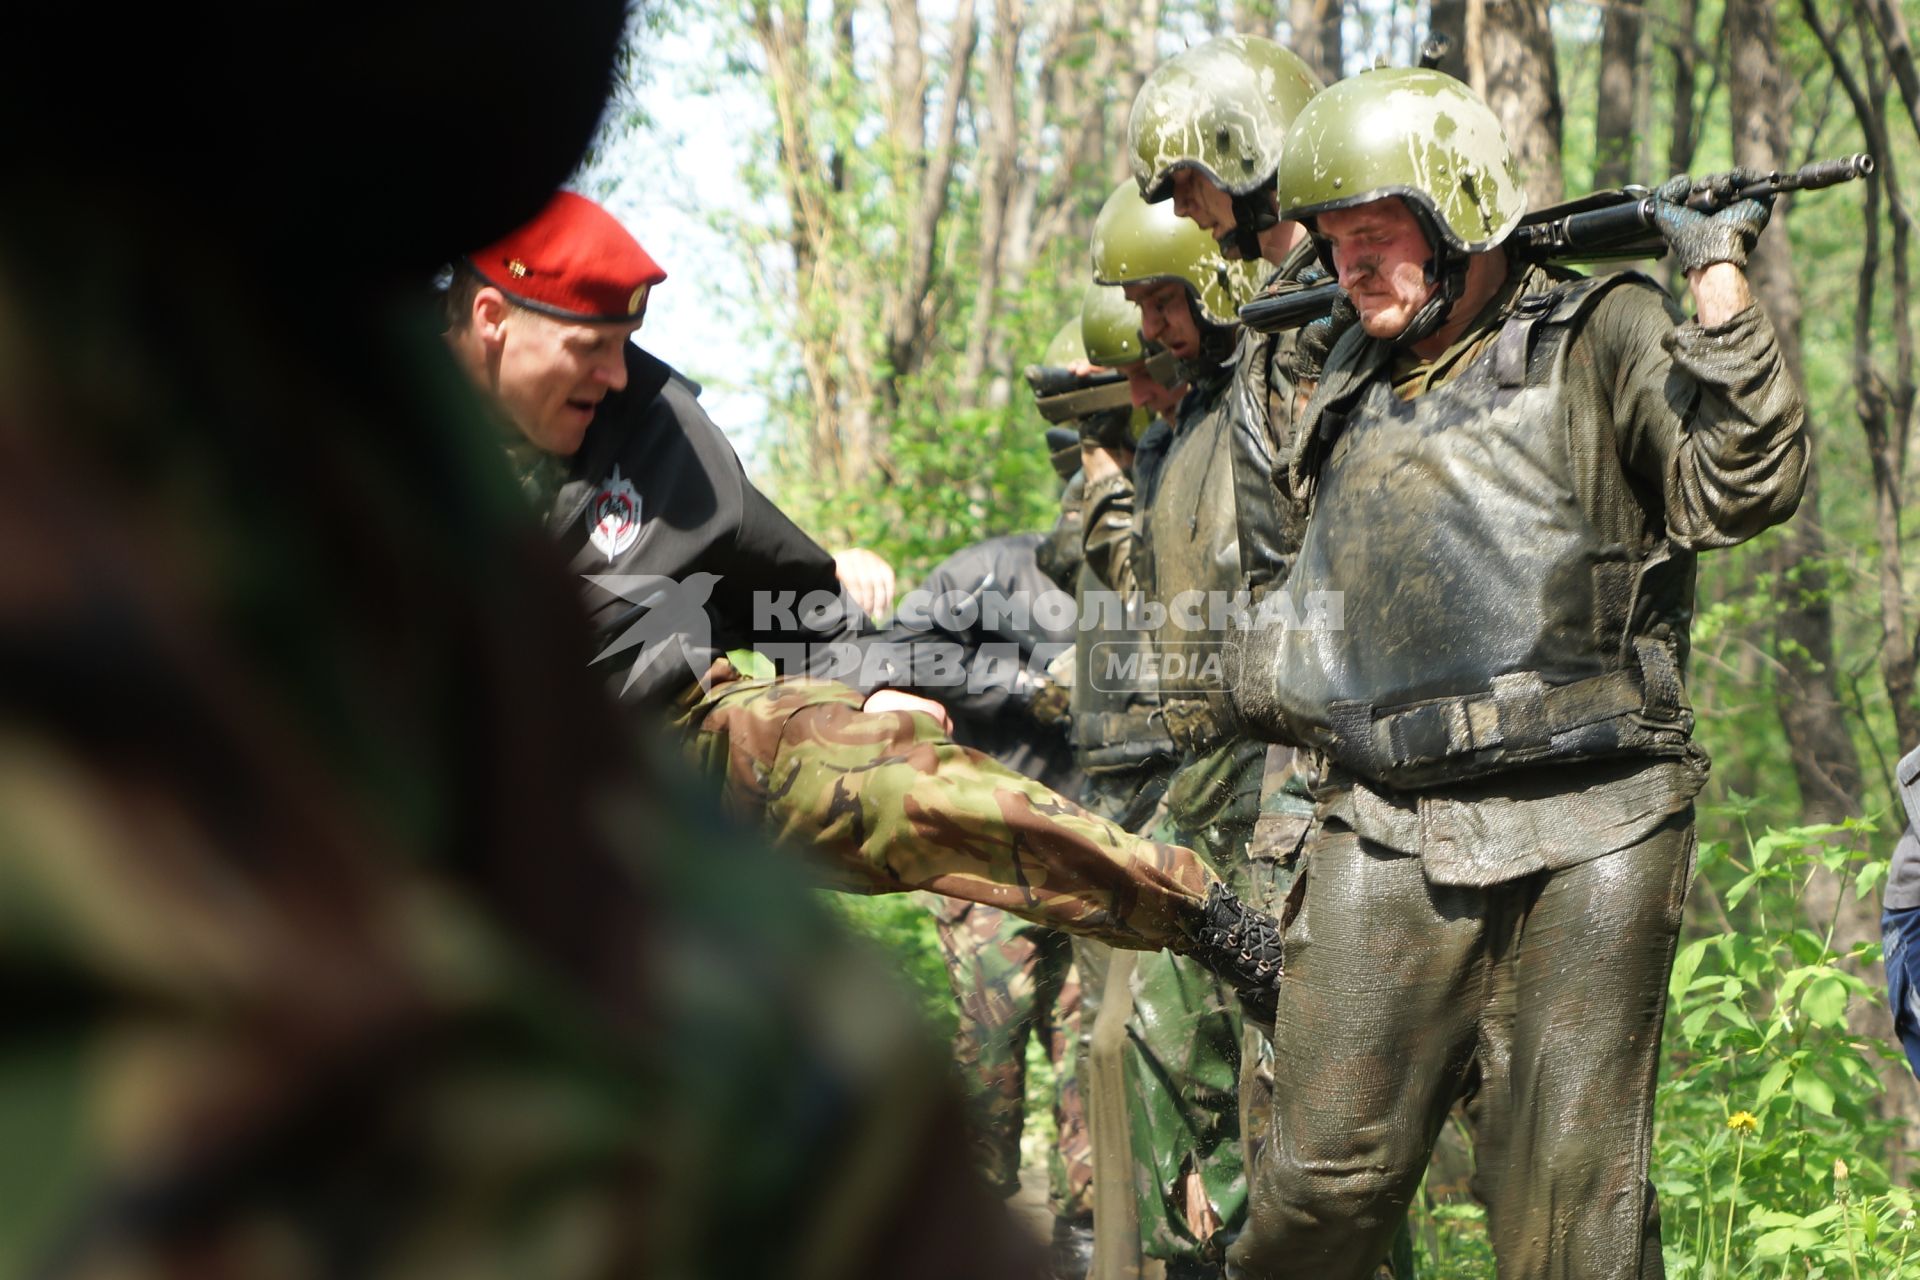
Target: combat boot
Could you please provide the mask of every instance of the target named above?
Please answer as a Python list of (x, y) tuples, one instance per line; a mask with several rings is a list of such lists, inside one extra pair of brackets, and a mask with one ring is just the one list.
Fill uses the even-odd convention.
[(1282, 951), (1279, 923), (1272, 917), (1246, 904), (1222, 883), (1211, 884), (1198, 924), (1192, 929), (1189, 955), (1232, 986), (1251, 1016), (1270, 1027), (1273, 1020), (1279, 982), (1283, 974)]

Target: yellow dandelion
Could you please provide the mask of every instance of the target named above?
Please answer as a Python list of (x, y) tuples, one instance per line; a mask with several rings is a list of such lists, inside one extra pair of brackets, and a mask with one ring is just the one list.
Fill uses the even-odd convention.
[(1758, 1128), (1758, 1119), (1751, 1113), (1743, 1109), (1732, 1114), (1727, 1121), (1728, 1128), (1738, 1133), (1747, 1134), (1756, 1132)]

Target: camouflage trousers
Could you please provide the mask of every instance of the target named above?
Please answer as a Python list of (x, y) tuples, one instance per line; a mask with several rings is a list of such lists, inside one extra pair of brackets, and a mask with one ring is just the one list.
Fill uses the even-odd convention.
[(1057, 1137), (1049, 1156), (1049, 1197), (1056, 1217), (1083, 1218), (1091, 1213), (1092, 1155), (1079, 1074), (1082, 984), (1067, 936), (981, 904), (936, 897), (931, 905), (959, 1016), (953, 1049), (973, 1106), (975, 1160), (995, 1190), (1006, 1196), (1018, 1191), (1026, 1098), (1026, 1060), (1029, 1037), (1040, 1038), (1056, 1076), (1052, 1109)]
[(999, 908), (1036, 922), (1132, 949), (1182, 948), (1215, 876), (1192, 851), (1132, 834), (983, 755), (954, 743), (930, 717), (907, 712), (862, 713), (860, 693), (836, 682), (799, 678), (746, 680), (723, 659), (683, 701), (678, 724), (696, 761), (723, 780), (725, 796), (735, 807), (761, 815), (777, 836), (820, 853), (835, 887), (866, 894), (922, 889)]
[[(1231, 989), (1200, 966), (1173, 954), (1142, 956), (1134, 969), (1129, 1108), (1143, 1255), (1168, 1262), (1170, 1275), (1218, 1275), (1225, 1247), (1244, 1225), (1247, 1207), (1246, 1163), (1241, 1142), (1242, 1017)], [(1265, 744), (1234, 741), (1209, 752), (1184, 758), (1173, 773), (1154, 838), (1192, 846), (1237, 891), (1256, 889), (1247, 853), (1259, 811)]]

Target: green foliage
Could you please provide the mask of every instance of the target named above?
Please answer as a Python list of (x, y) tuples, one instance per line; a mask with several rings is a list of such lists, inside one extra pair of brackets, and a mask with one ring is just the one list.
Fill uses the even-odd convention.
[[(1896, 1225), (1911, 1216), (1912, 1194), (1891, 1186), (1880, 1156), (1892, 1131), (1871, 1106), (1879, 1085), (1872, 1059), (1898, 1056), (1889, 1046), (1853, 1034), (1847, 1025), (1850, 1003), (1884, 1001), (1884, 993), (1852, 972), (1879, 959), (1878, 945), (1864, 945), (1844, 957), (1833, 949), (1833, 920), (1809, 919), (1804, 892), (1816, 868), (1839, 876), (1847, 892), (1867, 891), (1885, 875), (1886, 860), (1858, 853), (1853, 824), (1769, 830), (1747, 844), (1744, 859), (1723, 843), (1702, 847), (1702, 887), (1722, 886), (1723, 927), (1686, 941), (1678, 953), (1672, 977), (1654, 1176), (1661, 1196), (1669, 1274), (1679, 1280), (1698, 1278), (1898, 1274), (1911, 1235)], [(1748, 922), (1733, 926), (1735, 911)]]
[[(1877, 944), (1843, 956), (1832, 947), (1832, 920), (1809, 920), (1804, 901), (1810, 875), (1818, 868), (1842, 877), (1848, 892), (1870, 892), (1885, 876), (1888, 861), (1853, 848), (1861, 829), (1851, 825), (1771, 829), (1735, 848), (1719, 841), (1702, 845), (1695, 893), (1714, 912), (1715, 924), (1685, 932), (1671, 976), (1651, 1176), (1660, 1197), (1667, 1272), (1673, 1280), (1899, 1276), (1920, 1265), (1914, 1238), (1915, 1194), (1891, 1183), (1881, 1157), (1891, 1130), (1870, 1105), (1878, 1089), (1875, 1059), (1902, 1060), (1894, 1047), (1850, 1032), (1847, 1015), (1859, 1004), (1884, 1002), (1884, 991), (1856, 976), (1852, 966), (1879, 960)], [(1415, 1214), (1416, 1238), (1433, 1275), (1451, 1280), (1494, 1275), (1480, 1207), (1457, 1194), (1422, 1201)]]
[(957, 1024), (956, 1008), (932, 916), (917, 894), (865, 896), (823, 891), (817, 895), (822, 903), (845, 922), (853, 932), (884, 948), (890, 964), (897, 965), (915, 990), (929, 1026), (945, 1040), (951, 1040)]

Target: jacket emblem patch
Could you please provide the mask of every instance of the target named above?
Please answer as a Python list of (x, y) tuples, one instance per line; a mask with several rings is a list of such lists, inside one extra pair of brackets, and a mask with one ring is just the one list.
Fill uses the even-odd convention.
[(639, 535), (641, 515), (641, 499), (631, 482), (623, 477), (617, 466), (609, 479), (587, 506), (586, 517), (591, 545), (606, 555), (610, 563), (633, 545)]

